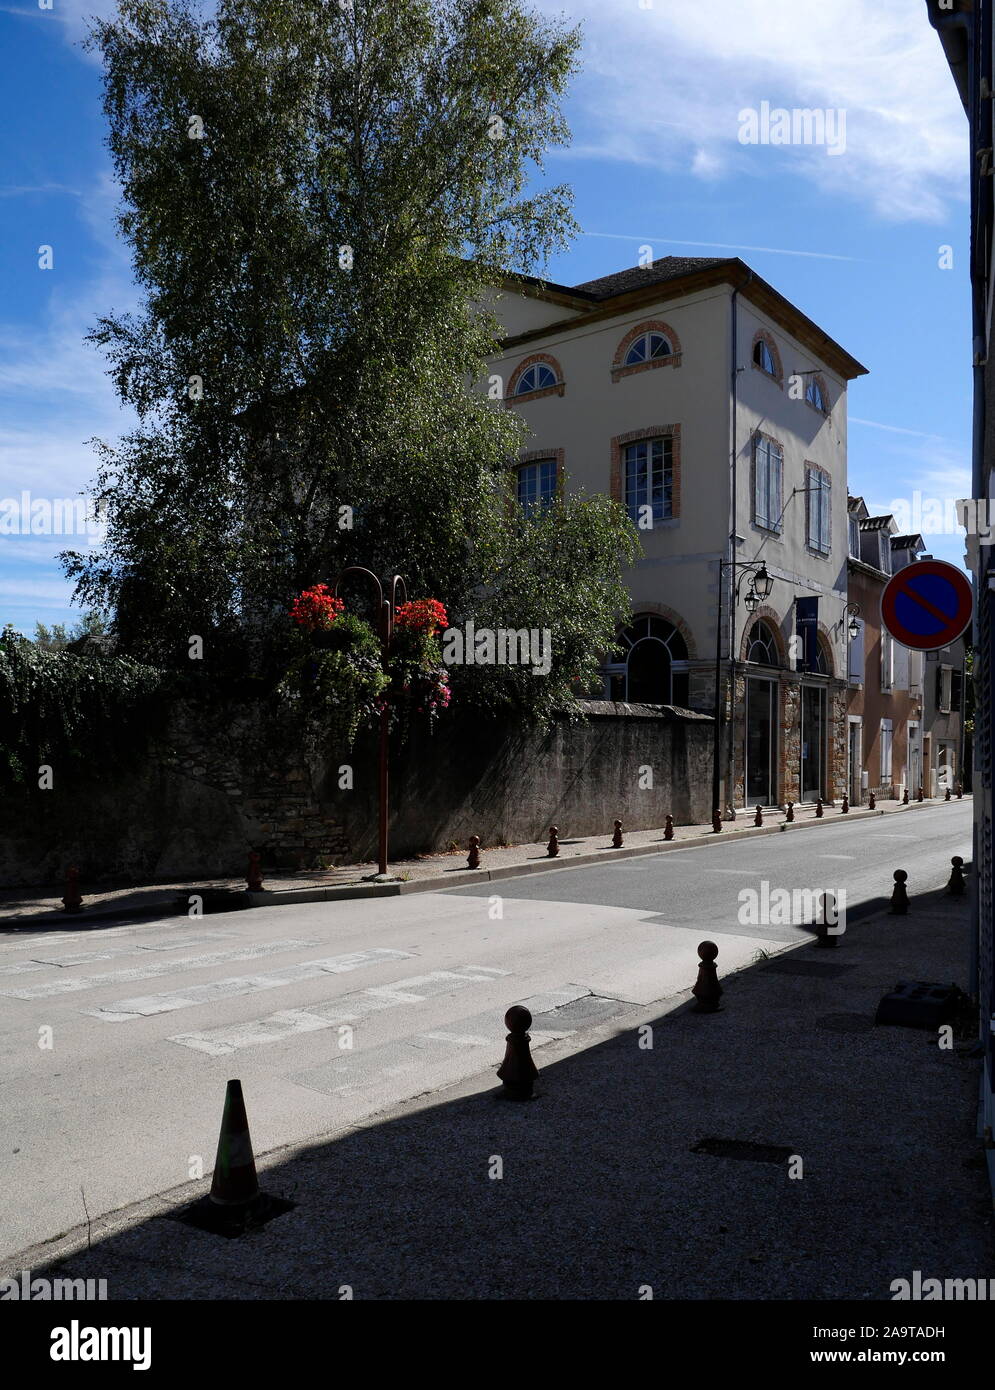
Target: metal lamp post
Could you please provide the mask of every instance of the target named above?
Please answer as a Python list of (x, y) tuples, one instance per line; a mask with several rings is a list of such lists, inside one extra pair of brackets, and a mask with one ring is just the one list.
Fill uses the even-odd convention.
[[(770, 595), (773, 585), (773, 578), (768, 572), (764, 561), (742, 563), (736, 560), (726, 560), (719, 558), (718, 610), (716, 624), (715, 674), (715, 718), (713, 738), (712, 800), (713, 810), (720, 810), (720, 772), (722, 729), (721, 700), (721, 644), (723, 609), (723, 579), (726, 569), (732, 569), (734, 578), (734, 604), (738, 602), (743, 581), (750, 575), (750, 586), (743, 602), (752, 615)], [(734, 653), (735, 633), (734, 627), (730, 637), (730, 671), (734, 681), (736, 664)]]
[[(343, 580), (350, 574), (364, 575), (375, 587), (378, 603), (378, 622), (383, 670), (389, 678), (389, 652), (394, 626), (398, 588), (403, 592), (403, 601), (407, 601), (406, 584), (401, 576), (395, 574), (390, 581), (390, 596), (386, 599), (380, 579), (369, 569), (359, 566), (349, 566), (340, 573), (335, 585), (336, 598)], [(388, 769), (389, 747), (389, 702), (387, 690), (385, 689), (380, 716), (379, 759), (379, 821), (378, 832), (379, 876), (387, 877), (389, 798), (389, 774)]]

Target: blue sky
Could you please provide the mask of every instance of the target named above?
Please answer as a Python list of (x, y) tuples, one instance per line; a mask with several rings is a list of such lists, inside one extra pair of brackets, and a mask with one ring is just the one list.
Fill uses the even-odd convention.
[[(864, 496), (873, 512), (913, 505), (914, 494), (946, 504), (970, 494), (970, 345), (966, 121), (922, 0), (693, 0), (532, 1), (535, 9), (584, 25), (583, 68), (567, 104), (573, 144), (549, 154), (544, 179), (573, 184), (582, 236), (547, 268), (551, 279), (571, 285), (636, 263), (641, 243), (660, 255), (739, 255), (871, 370), (850, 388), (849, 490)], [(109, 0), (53, 0), (50, 11), (24, 1), (0, 6), (5, 85), (0, 100), (5, 139), (0, 198), (0, 499), (79, 495), (96, 469), (91, 437), (115, 438), (131, 421), (118, 407), (99, 354), (82, 339), (99, 314), (135, 304), (126, 251), (114, 233), (116, 194), (104, 135), (98, 62), (78, 48), (86, 14), (111, 12)], [(0, 620), (25, 630), (76, 616), (55, 554), (68, 543), (60, 536), (0, 535)], [(739, 140), (741, 110), (772, 107), (846, 111), (846, 144), (838, 156), (817, 145), (744, 145)], [(932, 554), (959, 563), (963, 555), (962, 533), (926, 536)], [(53, 269), (38, 269), (38, 247), (52, 246)], [(940, 247), (952, 247), (953, 269), (940, 269)]]

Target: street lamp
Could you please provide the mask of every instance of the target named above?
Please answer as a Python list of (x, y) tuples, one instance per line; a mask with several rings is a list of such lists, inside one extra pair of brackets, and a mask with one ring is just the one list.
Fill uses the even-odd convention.
[[(336, 597), (343, 581), (349, 574), (361, 574), (371, 581), (377, 595), (378, 624), (381, 647), (381, 656), (384, 673), (389, 677), (389, 649), (394, 626), (398, 588), (403, 592), (403, 601), (407, 600), (406, 584), (401, 576), (395, 574), (390, 581), (390, 597), (386, 598), (379, 578), (366, 567), (349, 566), (340, 573), (335, 585)], [(389, 801), (388, 764), (389, 696), (385, 688), (380, 713), (379, 765), (379, 823), (378, 830), (379, 876), (385, 878), (387, 874)]]
[(849, 621), (847, 629), (849, 637), (851, 641), (855, 640), (859, 634), (860, 630), (860, 624), (858, 616), (860, 612), (860, 605), (855, 603), (848, 603), (845, 613), (849, 615)]
[[(773, 578), (768, 572), (764, 561), (741, 563), (736, 560), (726, 560), (719, 558), (718, 610), (716, 624), (715, 674), (715, 717), (713, 737), (712, 798), (713, 811), (720, 810), (721, 709), (721, 647), (723, 578), (726, 570), (731, 568), (735, 579), (734, 602), (738, 602), (744, 579), (750, 576), (750, 586), (744, 598), (744, 604), (751, 616), (769, 597), (773, 587)], [(730, 639), (730, 669), (734, 679), (735, 665), (734, 647), (735, 639), (735, 624)], [(740, 577), (735, 578), (738, 569)]]

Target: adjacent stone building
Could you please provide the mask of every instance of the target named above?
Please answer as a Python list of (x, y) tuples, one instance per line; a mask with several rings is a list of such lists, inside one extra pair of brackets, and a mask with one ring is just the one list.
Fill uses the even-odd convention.
[(495, 308), (508, 333), (490, 383), (532, 428), (529, 449), (513, 464), (521, 504), (539, 506), (562, 491), (608, 492), (625, 505), (639, 530), (645, 554), (626, 575), (635, 613), (605, 663), (603, 693), (608, 699), (721, 711), (718, 804), (725, 810), (840, 797), (847, 786), (847, 386), (867, 369), (738, 258), (665, 258), (570, 288), (515, 276), (495, 290)]

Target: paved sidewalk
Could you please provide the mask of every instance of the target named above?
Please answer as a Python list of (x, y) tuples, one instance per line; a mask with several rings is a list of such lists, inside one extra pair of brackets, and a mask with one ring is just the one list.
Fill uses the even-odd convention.
[[(980, 1064), (970, 1055), (977, 1026), (965, 1020), (950, 1050), (940, 1049), (936, 1032), (873, 1025), (878, 999), (901, 978), (967, 984), (967, 903), (936, 893), (914, 899), (909, 917), (876, 916), (851, 927), (832, 951), (806, 944), (725, 978), (721, 1013), (694, 1014), (689, 993), (537, 1050), (538, 1098), (522, 1105), (499, 1100), (493, 1070), (462, 1086), (422, 1097), (299, 1150), (276, 1151), (258, 1163), (265, 1191), (295, 1200), (295, 1209), (242, 1240), (228, 1241), (180, 1225), (167, 1214), (207, 1190), (207, 1178), (95, 1223), (89, 1252), (85, 1228), (3, 1263), (0, 1275), (26, 1268), (73, 1278), (105, 1278), (110, 1299), (340, 1299), (347, 1285), (356, 1299), (638, 1299), (649, 1286), (655, 1299), (889, 1299), (896, 1279), (993, 1279), (992, 1203), (976, 1121)], [(735, 1157), (699, 1151), (709, 1138), (781, 1147), (782, 1155)], [(503, 1055), (503, 1021), (493, 1019), (493, 1064)]]
[(477, 878), (499, 879), (575, 862), (593, 863), (703, 843), (720, 844), (741, 836), (755, 836), (859, 820), (873, 815), (914, 814), (916, 810), (946, 804), (937, 798), (904, 806), (898, 801), (880, 801), (875, 811), (855, 807), (843, 818), (839, 806), (825, 806), (823, 818), (817, 818), (814, 805), (796, 807), (791, 825), (782, 810), (766, 813), (762, 829), (754, 826), (754, 812), (741, 813), (735, 822), (725, 822), (719, 835), (708, 825), (675, 826), (673, 841), (665, 842), (663, 828), (624, 832), (624, 848), (613, 849), (611, 827), (602, 835), (562, 839), (556, 861), (548, 859), (545, 840), (530, 844), (481, 848), (481, 867), (474, 872), (466, 868), (467, 847), (447, 853), (392, 860), (389, 866), (395, 882), (371, 883), (378, 865), (367, 862), (328, 869), (293, 872), (268, 871), (263, 862), (264, 893), (248, 893), (245, 878), (222, 878), (100, 888), (81, 883), (86, 910), (77, 915), (67, 916), (61, 905), (62, 888), (45, 893), (29, 890), (0, 891), (0, 926), (86, 926), (89, 921), (187, 913), (191, 893), (203, 897), (205, 911), (230, 911), (237, 908), (361, 896), (384, 896), (449, 887)]

